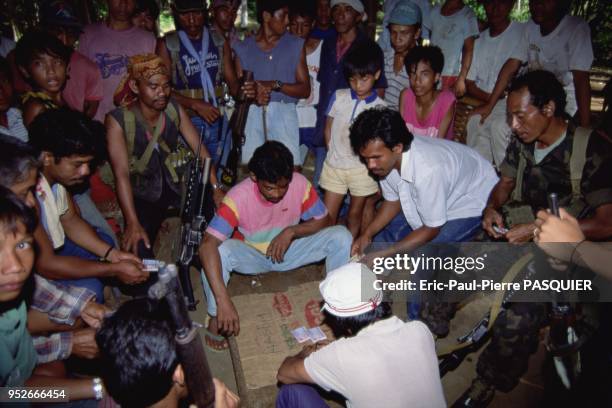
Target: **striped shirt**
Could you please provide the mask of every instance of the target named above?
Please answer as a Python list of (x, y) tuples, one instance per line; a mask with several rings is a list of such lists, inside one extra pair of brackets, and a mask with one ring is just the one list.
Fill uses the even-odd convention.
[(327, 215), (327, 210), (311, 183), (302, 175), (298, 173), (294, 173), (287, 192), (281, 201), (277, 203), (272, 203), (265, 200), (259, 191), (257, 184), (248, 178), (231, 189), (226, 195), (215, 216), (205, 231), (223, 242), (237, 232), (234, 237), (241, 240), (265, 254), (270, 243), (275, 237), (287, 227), (298, 224), (300, 220), (321, 219)]
[(388, 105), (389, 108), (398, 111), (399, 109), (399, 104), (400, 94), (403, 89), (410, 88), (409, 77), (404, 65), (398, 74), (396, 74), (394, 68), (394, 63), (395, 51), (391, 49), (385, 52), (385, 64), (384, 68), (388, 86), (385, 92), (384, 100)]

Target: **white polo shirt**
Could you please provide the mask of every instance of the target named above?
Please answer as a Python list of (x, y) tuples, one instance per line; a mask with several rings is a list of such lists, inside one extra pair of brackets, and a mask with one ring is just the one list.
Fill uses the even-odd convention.
[(431, 408), (446, 407), (439, 371), (434, 340), (427, 326), (419, 321), (404, 322), (393, 316), (387, 319), (376, 322), (363, 329), (354, 337), (339, 339), (313, 353), (304, 360), (305, 370), (316, 384), (327, 390), (333, 390), (345, 396), (348, 408), (367, 408), (378, 407), (393, 408), (414, 407)]
[(331, 129), (331, 137), (326, 158), (327, 165), (337, 169), (361, 169), (364, 165), (353, 151), (350, 141), (350, 127), (356, 118), (364, 111), (371, 108), (379, 106), (386, 106), (386, 103), (377, 94), (375, 90), (372, 90), (369, 96), (362, 100), (358, 98), (355, 92), (351, 89), (338, 89), (330, 100), (327, 113), (327, 116), (333, 118)]
[(424, 225), (430, 227), (439, 227), (452, 220), (481, 216), (490, 194), (498, 179), (492, 165), (471, 148), (458, 143), (441, 139), (415, 136), (410, 149), (402, 155), (401, 174), (394, 169), (380, 184), (384, 198), (388, 201), (400, 201), (403, 212), (411, 228), (416, 229)]

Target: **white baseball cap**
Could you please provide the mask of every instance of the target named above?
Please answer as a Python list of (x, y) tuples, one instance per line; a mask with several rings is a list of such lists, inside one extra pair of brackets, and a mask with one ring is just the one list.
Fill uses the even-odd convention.
[(377, 277), (366, 265), (358, 263), (349, 263), (328, 273), (326, 278), (320, 283), (319, 288), (324, 300), (323, 310), (335, 316), (342, 317), (348, 317), (360, 315), (368, 312), (376, 308), (382, 302), (383, 296), (383, 292), (374, 287), (374, 283)]

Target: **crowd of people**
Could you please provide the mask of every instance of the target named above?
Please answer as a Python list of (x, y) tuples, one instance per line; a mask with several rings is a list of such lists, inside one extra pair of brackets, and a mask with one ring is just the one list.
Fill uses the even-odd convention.
[[(481, 0), (487, 19), (481, 22), (462, 0), (446, 0), (433, 7), (425, 0), (386, 0), (379, 41), (370, 38), (361, 26), (370, 19), (361, 0), (257, 0), (257, 31), (243, 33), (234, 26), (240, 1), (174, 0), (171, 5), (176, 30), (162, 35), (157, 22), (161, 11), (155, 0), (108, 0), (105, 20), (84, 26), (67, 0), (45, 0), (40, 7), (38, 27), (22, 34), (17, 42), (0, 38), (0, 385), (65, 388), (74, 406), (98, 406), (101, 400), (126, 406), (178, 406), (189, 394), (165, 305), (143, 298), (158, 276), (148, 272), (142, 260), (157, 258), (153, 247), (165, 219), (180, 209), (191, 164), (211, 158), (210, 195), (206, 201), (208, 222), (198, 251), (208, 316), (205, 344), (213, 350), (228, 349), (228, 337), (240, 335), (241, 320), (227, 287), (233, 272), (249, 275), (286, 271), (323, 261), (327, 277), (319, 284), (326, 320), (340, 339), (311, 345), (281, 363), (278, 407), (327, 407), (319, 388), (341, 394), (352, 407), (446, 407), (434, 340), (447, 336), (456, 304), (435, 302), (409, 303), (407, 323), (393, 315), (369, 268), (374, 258), (414, 250), (428, 243), (450, 243), (492, 240), (520, 243), (534, 241), (553, 256), (611, 278), (606, 262), (610, 249), (600, 244), (612, 238), (612, 108), (604, 110), (599, 126), (592, 127), (589, 73), (594, 59), (589, 26), (584, 20), (568, 14), (568, 1), (529, 0), (530, 19), (526, 24), (510, 20), (516, 0)], [(546, 303), (509, 303), (491, 327), (491, 340), (478, 358), (476, 378), (454, 406), (485, 407), (497, 391), (509, 392), (517, 385), (539, 341), (539, 331), (548, 318)], [(456, 140), (455, 115), (460, 103), (476, 105), (467, 122), (465, 144)], [(74, 358), (99, 361), (94, 378), (73, 375), (67, 362)], [(240, 400), (215, 378), (216, 407), (236, 407)], [(246, 178), (230, 184), (224, 175), (233, 172), (230, 156), (235, 155), (246, 170)], [(114, 311), (105, 306), (105, 296), (118, 291), (133, 298)], [(248, 106), (242, 141), (232, 135), (240, 106)], [(549, 192), (556, 193), (563, 208), (559, 217), (546, 212)], [(313, 176), (304, 171), (309, 154), (314, 164)], [(565, 248), (549, 242), (572, 242)]]

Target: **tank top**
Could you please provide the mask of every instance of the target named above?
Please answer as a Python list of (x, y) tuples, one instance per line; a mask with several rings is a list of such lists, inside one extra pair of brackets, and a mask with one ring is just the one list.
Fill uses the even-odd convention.
[[(185, 77), (189, 83), (184, 83), (182, 75), (178, 72), (176, 74), (177, 82), (174, 87), (179, 90), (190, 89), (202, 89), (200, 73), (200, 65), (196, 59), (192, 57), (183, 44), (179, 41), (180, 46), (179, 55), (180, 64), (177, 64), (177, 70), (182, 69)], [(188, 38), (200, 58), (204, 58), (204, 64), (212, 81), (216, 81), (221, 61), (219, 51), (211, 37), (205, 58), (202, 51), (202, 41), (199, 39), (195, 40)]]
[[(168, 153), (158, 146), (156, 146), (147, 165), (144, 174), (130, 174), (134, 196), (140, 199), (150, 202), (155, 202), (159, 200), (162, 195), (162, 190), (168, 188), (175, 193), (175, 202), (171, 203), (173, 206), (179, 204), (180, 198), (180, 183), (174, 183), (165, 163)], [(142, 156), (152, 136), (148, 132), (145, 126), (136, 117), (133, 154), (134, 157), (139, 158)], [(163, 123), (164, 129), (160, 137), (172, 151), (176, 150), (180, 139), (179, 134), (179, 130), (169, 116), (164, 112), (165, 117)], [(125, 130), (124, 109), (130, 109), (127, 107), (121, 107), (110, 112), (110, 114), (118, 123)], [(178, 112), (179, 108), (174, 100), (170, 101)], [(131, 109), (137, 109), (135, 106)]]
[[(296, 71), (300, 60), (301, 54), (304, 44), (304, 40), (287, 32), (279, 40), (276, 46), (271, 51), (264, 51), (257, 45), (255, 36), (248, 37), (242, 41), (235, 43), (233, 47), (240, 62), (243, 69), (254, 72), (254, 79), (264, 81), (274, 81), (279, 80), (285, 83), (296, 83)], [(277, 102), (296, 103), (297, 99), (284, 94), (280, 92), (272, 92), (271, 97), (271, 102)]]
[(297, 106), (298, 120), (300, 128), (312, 128), (316, 126), (316, 107), (319, 101), (319, 92), (320, 84), (317, 78), (320, 66), (321, 49), (323, 41), (320, 41), (316, 49), (310, 54), (306, 56), (308, 71), (310, 79), (311, 91), (310, 96), (306, 99), (300, 99)]

